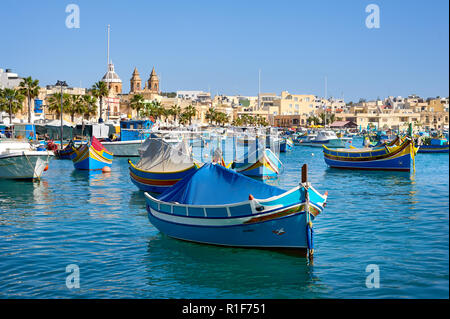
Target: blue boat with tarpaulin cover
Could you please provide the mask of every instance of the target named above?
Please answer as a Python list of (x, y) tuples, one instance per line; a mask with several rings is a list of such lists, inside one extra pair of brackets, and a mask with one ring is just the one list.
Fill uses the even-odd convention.
[(150, 222), (161, 232), (173, 238), (201, 243), (226, 246), (297, 250), (304, 251), (312, 247), (312, 220), (323, 210), (328, 194), (323, 195), (318, 192), (307, 182), (288, 191), (264, 183), (242, 175), (220, 165), (207, 163), (190, 176), (182, 180), (166, 191), (158, 199), (146, 193), (146, 206)]

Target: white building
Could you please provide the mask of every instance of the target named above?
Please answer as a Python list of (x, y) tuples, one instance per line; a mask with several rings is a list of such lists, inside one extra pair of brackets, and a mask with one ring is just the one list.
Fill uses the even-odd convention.
[(23, 79), (18, 76), (18, 74), (14, 73), (13, 73), (11, 69), (0, 69), (0, 89), (4, 89), (7, 88), (11, 89), (16, 87), (20, 85), (20, 84)]
[(177, 98), (185, 100), (188, 100), (197, 101), (199, 95), (201, 96), (205, 94), (210, 94), (202, 91), (176, 91), (176, 94)]

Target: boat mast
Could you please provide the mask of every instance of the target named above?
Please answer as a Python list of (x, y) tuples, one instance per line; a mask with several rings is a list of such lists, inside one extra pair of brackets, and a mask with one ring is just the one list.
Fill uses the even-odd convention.
[[(110, 38), (110, 26), (108, 23), (107, 30), (107, 72), (109, 72), (109, 67), (110, 61), (109, 56)], [(110, 107), (109, 102), (109, 98), (108, 96), (107, 103), (107, 120), (109, 120), (109, 113)], [(108, 81), (108, 92), (109, 94), (110, 86), (110, 81)], [(101, 118), (101, 115), (100, 116)]]
[(327, 114), (327, 76), (325, 76), (325, 108), (324, 113), (325, 111), (325, 118), (324, 116), (325, 121), (324, 128), (326, 128)]
[(259, 112), (260, 108), (260, 83), (261, 69), (259, 69), (258, 72), (258, 107), (257, 109)]

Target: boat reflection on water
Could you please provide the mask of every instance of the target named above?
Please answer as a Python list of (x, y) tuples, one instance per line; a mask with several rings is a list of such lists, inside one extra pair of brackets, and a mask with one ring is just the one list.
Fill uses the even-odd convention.
[[(297, 298), (301, 297), (312, 298), (311, 290), (317, 291), (320, 287), (320, 279), (313, 275), (313, 267), (309, 265), (307, 258), (296, 258), (273, 251), (256, 249), (223, 247), (200, 244), (174, 239), (160, 233), (155, 229), (155, 235), (150, 238), (148, 242), (147, 255), (144, 260), (146, 267), (148, 285), (152, 286), (163, 281), (167, 281), (167, 287), (176, 283), (176, 286), (184, 286), (184, 294), (196, 299), (196, 294), (205, 295), (209, 290), (217, 299), (232, 296), (232, 298), (246, 298), (250, 294), (256, 298), (265, 298), (269, 291), (272, 298)], [(166, 298), (171, 296), (155, 296), (155, 298)], [(294, 289), (298, 294), (291, 294)]]
[[(343, 170), (329, 167), (324, 170), (323, 177), (325, 181), (334, 181), (330, 184), (324, 183), (325, 187), (330, 193), (337, 194), (340, 192), (345, 192), (347, 196), (351, 195), (354, 201), (371, 202), (373, 201), (374, 205), (380, 205), (380, 209), (391, 209), (395, 210), (400, 208), (404, 211), (407, 209), (414, 209), (418, 203), (415, 175), (414, 173), (398, 171), (375, 171), (353, 170)], [(342, 190), (340, 185), (356, 185)], [(334, 203), (330, 200), (328, 207), (331, 211)]]

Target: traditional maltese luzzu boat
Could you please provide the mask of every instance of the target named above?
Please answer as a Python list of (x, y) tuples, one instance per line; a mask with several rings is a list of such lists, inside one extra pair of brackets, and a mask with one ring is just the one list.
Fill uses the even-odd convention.
[(282, 164), (278, 157), (269, 149), (267, 148), (265, 149), (258, 149), (258, 151), (251, 152), (250, 154), (245, 154), (243, 158), (239, 160), (234, 161), (231, 167), (235, 169), (238, 172), (247, 176), (264, 179), (276, 178), (280, 172), (282, 168)]
[(111, 167), (113, 158), (113, 153), (107, 151), (105, 147), (93, 136), (88, 143), (84, 144), (77, 148), (73, 147), (75, 155), (72, 155), (72, 160), (75, 168), (79, 170), (101, 170), (107, 167)]
[(141, 155), (140, 161), (135, 165), (130, 160), (128, 161), (131, 181), (142, 191), (157, 193), (161, 193), (174, 185), (182, 179), (196, 171), (198, 167), (190, 156), (190, 150), (185, 140), (174, 146), (159, 138), (148, 138), (144, 143), (144, 148), (140, 151)]
[[(323, 145), (324, 159), (327, 165), (334, 168), (351, 169), (374, 170), (411, 171), (411, 166), (414, 167), (414, 160), (417, 150), (414, 146), (410, 138), (407, 137), (403, 139), (400, 145), (387, 146), (374, 148), (362, 148), (330, 149)], [(413, 165), (411, 165), (411, 160), (413, 161)]]
[(279, 249), (307, 249), (312, 253), (312, 221), (323, 210), (328, 194), (323, 195), (316, 191), (305, 179), (299, 186), (287, 191), (244, 176), (220, 165), (208, 163), (204, 165), (193, 174), (182, 180), (164, 193), (158, 199), (146, 193), (146, 206), (150, 222), (163, 233), (171, 237), (183, 240), (209, 244), (228, 246)]

